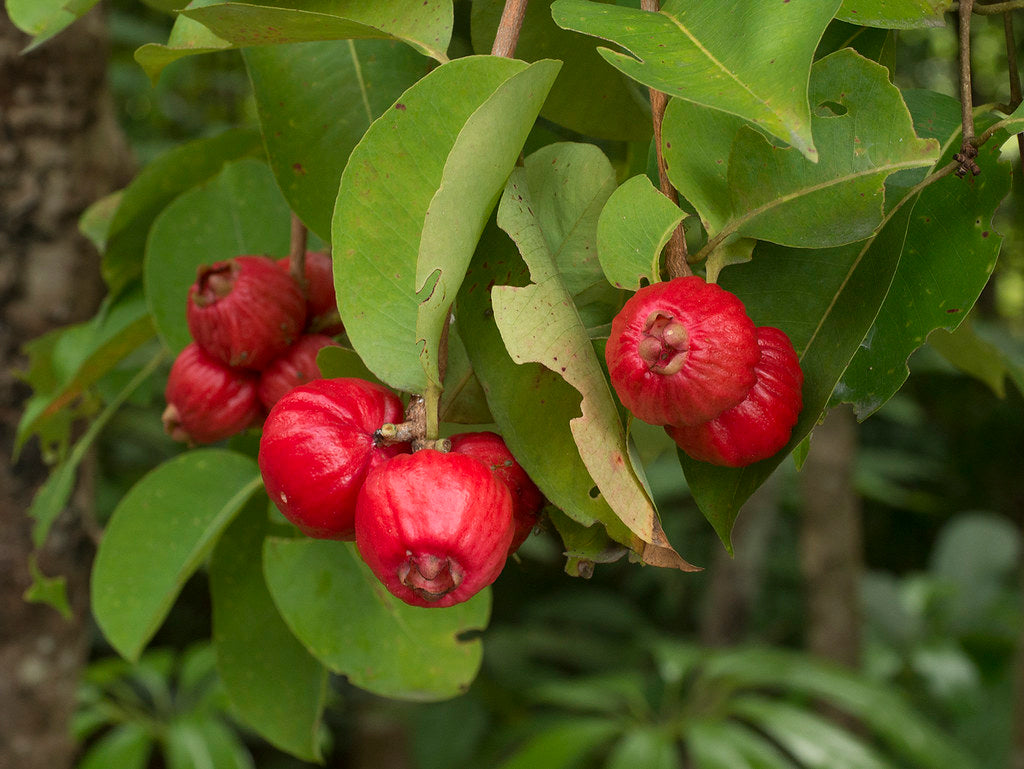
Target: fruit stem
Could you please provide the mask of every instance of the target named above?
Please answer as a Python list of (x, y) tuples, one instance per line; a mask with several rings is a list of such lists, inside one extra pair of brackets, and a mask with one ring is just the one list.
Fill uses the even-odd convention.
[(293, 212), (291, 216), (291, 226), (289, 259), (290, 273), (292, 277), (300, 287), (304, 297), (308, 298), (308, 282), (305, 275), (305, 259), (308, 236), (308, 230), (299, 217)]

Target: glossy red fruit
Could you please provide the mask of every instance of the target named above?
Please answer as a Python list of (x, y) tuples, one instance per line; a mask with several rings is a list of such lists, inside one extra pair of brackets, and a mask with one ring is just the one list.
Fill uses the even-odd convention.
[(197, 280), (190, 289), (186, 313), (188, 325), (194, 340), (209, 354), (229, 365), (261, 370), (297, 339), (304, 328), (306, 317), (306, 304), (299, 285), (266, 256), (240, 256), (199, 268)]
[(413, 454), (396, 457), (369, 473), (358, 498), (355, 521), (357, 546), (364, 561), (390, 592), (409, 605), (425, 607), (447, 607), (467, 600), (496, 579), (504, 565), (513, 534), (511, 497), (505, 485), (482, 463), (466, 455), (423, 449)]
[(231, 368), (206, 353), (193, 342), (183, 349), (172, 365), (165, 391), (167, 406), (162, 417), (165, 430), (173, 439), (194, 444), (213, 443), (238, 433), (259, 421), (264, 414), (257, 396), (257, 377), (254, 372)]
[(282, 513), (309, 537), (328, 539), (353, 539), (356, 498), (368, 471), (398, 454), (409, 450), (408, 444), (382, 445), (374, 435), (383, 424), (401, 422), (403, 417), (401, 400), (383, 386), (354, 378), (316, 380), (296, 388), (279, 400), (266, 419), (260, 444), (258, 460), (267, 492)]
[(501, 436), (486, 431), (451, 435), (451, 452), (470, 456), (482, 462), (506, 485), (512, 497), (514, 533), (509, 553), (516, 551), (529, 536), (539, 519), (539, 511), (544, 503), (543, 494), (514, 457)]
[(258, 388), (258, 395), (264, 406), (269, 409), (282, 397), (297, 386), (318, 379), (322, 379), (322, 375), (317, 365), (317, 354), (325, 346), (341, 346), (329, 336), (321, 334), (306, 334), (301, 337), (281, 355), (274, 359), (260, 374)]
[(613, 320), (605, 354), (611, 382), (622, 403), (638, 418), (655, 425), (677, 424), (690, 425), (707, 421), (743, 400), (755, 380), (754, 367), (760, 356), (753, 324), (739, 299), (729, 292), (695, 275), (643, 287), (632, 296)]
[[(345, 330), (338, 313), (334, 280), (332, 258), (325, 252), (307, 251), (304, 260), (304, 273), (306, 281), (307, 315), (307, 328), (311, 331), (333, 336), (341, 333)], [(290, 272), (290, 257), (285, 257), (277, 261), (278, 266), (286, 272)]]
[(759, 327), (757, 331), (761, 357), (755, 369), (757, 380), (744, 400), (707, 423), (684, 427), (666, 427), (666, 431), (687, 454), (698, 460), (727, 467), (742, 467), (772, 456), (787, 444), (802, 407), (802, 389), (803, 376), (795, 350), (785, 332), (771, 327)]

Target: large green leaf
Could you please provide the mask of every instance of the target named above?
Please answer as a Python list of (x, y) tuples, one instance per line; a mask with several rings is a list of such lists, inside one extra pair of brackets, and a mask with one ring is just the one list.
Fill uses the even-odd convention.
[(855, 24), (890, 29), (903, 29), (929, 27), (939, 27), (944, 25), (943, 13), (949, 10), (952, 4), (951, 0), (844, 0), (836, 16), (838, 19)]
[(220, 0), (194, 0), (180, 13), (167, 45), (147, 44), (136, 51), (136, 58), (154, 81), (169, 63), (186, 56), (218, 50), (293, 43), (351, 39), (392, 39), (402, 41), (421, 53), (442, 62), (447, 60), (446, 51), (451, 38), (453, 18), (452, 0), (427, 0), (414, 4), (401, 0), (376, 0), (372, 3), (355, 0), (307, 0), (300, 10), (287, 0), (266, 0), (259, 2)]
[[(553, 21), (550, 8), (551, 0), (535, 0), (528, 4), (515, 51), (516, 58), (531, 62), (546, 58), (555, 58), (563, 61), (563, 66), (541, 111), (543, 117), (582, 134), (602, 139), (641, 141), (648, 140), (652, 132), (651, 115), (638, 85), (602, 61), (588, 37), (559, 28)], [(472, 34), (474, 49), (480, 53), (490, 52), (505, 0), (474, 0), (472, 12)]]
[(207, 181), (218, 173), (227, 162), (251, 155), (262, 155), (259, 135), (254, 130), (231, 130), (214, 137), (195, 140), (168, 151), (146, 165), (123, 192), (107, 231), (102, 267), (104, 278), (112, 293), (117, 293), (141, 274), (146, 241), (151, 225), (162, 210), (180, 194)]
[(279, 748), (307, 761), (321, 760), (318, 732), (327, 688), (327, 671), (293, 636), (278, 612), (265, 584), (262, 566), (263, 541), (268, 529), (267, 500), (261, 495), (253, 499), (225, 532), (211, 555), (209, 572), (213, 611), (212, 638), (216, 649), (217, 669), (236, 714), (264, 738)]
[(531, 181), (525, 170), (517, 169), (511, 176), (498, 209), (497, 224), (513, 238), (530, 269), (532, 283), (523, 287), (495, 286), (491, 293), (495, 320), (509, 354), (516, 363), (539, 363), (562, 377), (582, 394), (581, 415), (569, 421), (578, 451), (599, 490), (617, 516), (644, 544), (637, 553), (647, 562), (689, 570), (694, 569), (673, 550), (662, 529), (654, 505), (632, 461), (619, 414), (603, 369), (573, 301), (562, 281), (533, 204)]
[(291, 208), (322, 240), (329, 241), (332, 214), (341, 175), (350, 152), (371, 124), (403, 91), (428, 72), (428, 61), (404, 44), (391, 40), (345, 40), (246, 48), (243, 53), (253, 89), (270, 165)]
[(211, 551), (222, 531), (262, 482), (254, 460), (226, 450), (208, 449), (187, 452), (157, 467), (138, 482), (119, 503), (106, 528), (92, 568), (91, 596), (93, 615), (107, 640), (123, 657), (134, 661), (159, 627), (184, 584)]
[[(683, 195), (695, 205), (710, 233), (705, 253), (711, 253), (722, 240), (739, 235), (796, 247), (823, 248), (864, 240), (875, 231), (882, 222), (885, 178), (897, 171), (931, 165), (940, 149), (936, 141), (917, 139), (909, 113), (898, 90), (889, 83), (887, 69), (846, 48), (815, 63), (811, 73), (810, 96), (814, 111), (812, 122), (820, 160), (813, 164), (795, 150), (773, 147), (764, 136), (734, 120), (710, 115), (701, 116), (702, 107), (682, 102), (673, 103), (666, 116), (664, 134), (670, 178)], [(703, 144), (689, 141), (696, 124), (711, 136), (712, 155), (705, 154)], [(723, 151), (731, 140), (726, 170), (722, 170)]]
[(391, 596), (362, 561), (353, 544), (323, 540), (267, 538), (264, 549), (264, 568), (270, 593), (289, 627), (310, 652), (332, 671), (346, 676), (352, 684), (385, 697), (422, 701), (446, 699), (464, 692), (476, 675), (482, 660), (481, 640), (460, 640), (461, 635), (485, 627), (490, 613), (490, 589), (485, 589), (466, 602), (445, 609), (412, 607)]
[(557, 63), (544, 61), (528, 66), (518, 61), (494, 57), (471, 57), (444, 64), (412, 87), (368, 131), (352, 153), (342, 178), (333, 219), (333, 250), (338, 301), (349, 338), (359, 355), (379, 378), (396, 389), (423, 393), (429, 381), (438, 384), (437, 351), (441, 330), (483, 228), (557, 72)]
[(740, 0), (731, 4), (726, 14), (718, 4), (680, 0), (666, 0), (658, 13), (579, 0), (556, 0), (551, 9), (558, 26), (612, 41), (632, 55), (601, 48), (599, 52), (610, 63), (635, 80), (669, 94), (744, 118), (792, 145), (812, 161), (817, 158), (807, 99), (808, 76), (815, 48), (839, 6), (839, 0)]
[(177, 353), (191, 341), (185, 315), (189, 287), (195, 282), (198, 267), (243, 254), (287, 255), (291, 230), (289, 209), (266, 164), (253, 159), (244, 159), (226, 165), (217, 176), (181, 195), (163, 211), (153, 224), (146, 250), (144, 279), (146, 294), (158, 332), (171, 351)]
[[(853, 403), (859, 418), (867, 418), (897, 392), (908, 376), (907, 358), (935, 329), (955, 330), (973, 306), (991, 276), (1003, 239), (993, 228), (993, 218), (997, 208), (1010, 189), (1012, 166), (999, 161), (999, 142), (992, 141), (980, 148), (976, 161), (983, 173), (967, 180), (950, 175), (922, 190), (909, 226), (905, 247), (888, 295), (871, 330), (844, 375), (835, 397)], [(922, 134), (929, 131), (943, 142), (944, 152), (935, 167), (947, 164), (960, 149), (960, 110), (958, 101), (932, 92), (907, 94)], [(979, 122), (979, 132), (992, 117)]]

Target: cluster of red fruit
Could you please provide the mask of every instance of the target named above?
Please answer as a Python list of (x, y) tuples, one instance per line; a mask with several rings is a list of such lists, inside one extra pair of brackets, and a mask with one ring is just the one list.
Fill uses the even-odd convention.
[(355, 541), (363, 560), (391, 593), (412, 606), (445, 607), (465, 601), (498, 578), (508, 556), (520, 546), (535, 525), (544, 497), (512, 455), (500, 436), (489, 432), (465, 433), (451, 437), (449, 452), (427, 447), (413, 452), (410, 443), (387, 438), (388, 427), (401, 423), (403, 411), (401, 400), (384, 386), (355, 378), (321, 379), (293, 389), (272, 408), (264, 425), (258, 460), (268, 494), (281, 512), (309, 537)]
[(694, 275), (643, 287), (630, 298), (613, 321), (606, 351), (611, 382), (623, 404), (638, 418), (663, 427), (682, 450), (695, 459), (723, 466), (742, 467), (772, 456), (787, 444), (801, 409), (803, 376), (795, 350), (785, 333), (773, 327), (755, 327), (737, 296)]
[(342, 331), (337, 313), (330, 256), (320, 252), (308, 252), (304, 261), (305, 288), (291, 276), (289, 257), (276, 261), (264, 256), (240, 256), (199, 268), (196, 282), (190, 287), (185, 315), (194, 341), (185, 347), (172, 365), (165, 393), (167, 405), (163, 415), (164, 428), (174, 439), (196, 444), (214, 443), (262, 422), (267, 410), (296, 385), (321, 377), (315, 359), (320, 348), (337, 343), (329, 336)]

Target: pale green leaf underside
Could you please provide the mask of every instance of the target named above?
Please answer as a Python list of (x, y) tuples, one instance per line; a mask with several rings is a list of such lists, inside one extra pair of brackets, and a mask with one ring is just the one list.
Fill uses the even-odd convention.
[[(332, 230), (336, 289), (342, 317), (353, 346), (374, 374), (394, 389), (423, 393), (429, 380), (420, 351), (433, 373), (440, 327), (435, 324), (455, 296), (478, 236), (522, 147), (515, 137), (525, 137), (558, 65), (546, 61), (531, 65), (496, 57), (466, 57), (441, 66), (411, 87), (369, 130), (353, 151), (343, 174), (334, 213)], [(495, 120), (501, 120), (501, 131), (495, 131)], [(429, 302), (421, 315), (420, 301)]]
[(949, 0), (844, 0), (836, 16), (839, 20), (863, 26), (877, 27), (887, 29), (903, 29), (944, 26), (943, 13), (948, 10), (952, 4)]
[(684, 0), (666, 0), (658, 14), (582, 0), (558, 0), (552, 6), (553, 17), (560, 26), (614, 42), (632, 55), (600, 49), (603, 58), (633, 79), (671, 95), (742, 117), (791, 145), (812, 161), (817, 158), (807, 101), (808, 74), (817, 44), (839, 6), (839, 0), (740, 0), (730, 4), (730, 13), (723, 13), (719, 4)]

